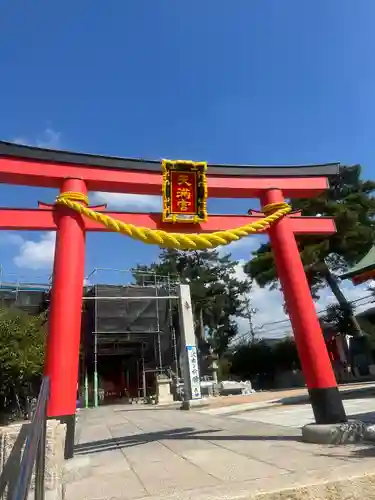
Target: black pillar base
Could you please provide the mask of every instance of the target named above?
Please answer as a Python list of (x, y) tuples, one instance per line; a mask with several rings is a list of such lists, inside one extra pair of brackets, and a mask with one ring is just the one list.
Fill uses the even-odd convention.
[(309, 389), (309, 393), (316, 424), (335, 424), (347, 422), (347, 418), (340, 393), (337, 386), (327, 388)]
[(74, 454), (75, 430), (76, 415), (74, 414), (72, 415), (68, 415), (49, 417), (52, 419), (59, 420), (62, 424), (66, 424), (66, 432), (64, 450), (64, 458), (69, 459), (73, 458)]

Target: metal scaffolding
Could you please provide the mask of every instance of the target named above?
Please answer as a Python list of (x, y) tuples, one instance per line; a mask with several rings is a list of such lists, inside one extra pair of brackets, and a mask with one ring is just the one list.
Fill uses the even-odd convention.
[[(178, 380), (180, 372), (176, 330), (173, 322), (174, 302), (178, 297), (179, 280), (171, 275), (161, 275), (155, 272), (130, 269), (96, 268), (85, 277), (83, 292), (83, 310), (79, 381), (85, 406), (89, 406), (89, 398), (96, 407), (99, 403), (99, 386), (100, 356), (115, 356), (124, 358), (130, 354), (134, 357), (138, 376), (138, 398), (147, 398), (147, 379), (150, 373), (158, 374), (169, 372)], [(51, 288), (51, 277), (36, 276), (28, 280), (17, 274), (6, 274), (0, 264), (0, 307), (15, 307), (23, 309), (31, 314), (36, 314), (48, 308)], [(110, 303), (112, 317), (100, 317), (101, 312), (107, 308)], [(130, 312), (133, 316), (133, 324), (125, 321)], [(114, 318), (121, 311), (119, 323), (116, 327)], [(126, 375), (128, 385), (130, 376), (127, 368)], [(138, 309), (130, 305), (138, 302)], [(88, 311), (92, 312), (90, 321)], [(103, 292), (110, 289), (111, 293)], [(104, 280), (102, 274), (107, 274)], [(114, 274), (117, 279), (112, 280)]]
[[(132, 270), (119, 270), (104, 268), (98, 268), (87, 276), (86, 283), (93, 281), (99, 271), (119, 272), (125, 277), (127, 272), (135, 276), (135, 283), (105, 285), (98, 283), (86, 286), (86, 292), (83, 298), (85, 306), (84, 311), (92, 310), (94, 320), (88, 323), (92, 325), (93, 377), (93, 406), (99, 406), (99, 386), (100, 356), (132, 356), (136, 361), (136, 366), (138, 385), (137, 396), (144, 399), (148, 396), (147, 392), (146, 375), (152, 373), (172, 372), (178, 380), (178, 357), (176, 335), (172, 317), (173, 311), (172, 301), (178, 298), (177, 289), (178, 281), (169, 276), (163, 276), (148, 271)], [(84, 397), (85, 406), (89, 406), (89, 378), (87, 370), (88, 344), (87, 339), (84, 346), (84, 365), (83, 369)], [(171, 358), (166, 364), (165, 356), (168, 351)], [(125, 374), (129, 379), (129, 368)]]
[(46, 307), (46, 297), (50, 290), (51, 285), (45, 277), (37, 276), (33, 276), (32, 280), (15, 273), (5, 273), (3, 268), (0, 264), (0, 308), (11, 308), (15, 307), (31, 314), (37, 314), (43, 311)]

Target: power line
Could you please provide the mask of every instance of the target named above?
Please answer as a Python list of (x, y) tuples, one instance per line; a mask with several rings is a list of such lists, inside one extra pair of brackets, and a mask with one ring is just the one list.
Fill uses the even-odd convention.
[[(286, 328), (291, 328), (290, 320), (288, 317), (287, 319), (266, 323), (258, 327), (254, 327), (254, 331), (255, 335), (260, 334), (272, 334), (274, 330), (275, 332), (279, 331), (271, 327), (282, 325), (285, 323), (287, 324)], [(355, 304), (371, 298), (372, 300), (361, 305), (365, 305), (368, 303), (374, 302), (375, 300), (374, 294), (370, 294), (347, 302), (350, 304)], [(242, 340), (246, 338), (253, 338), (249, 331), (232, 340), (237, 343)], [(317, 316), (327, 312), (329, 306), (323, 310), (317, 311)], [(272, 328), (268, 328), (264, 329), (264, 327), (270, 327)], [(283, 338), (281, 333), (280, 338)]]
[[(364, 300), (370, 298), (374, 299), (373, 301), (369, 301), (368, 303), (375, 302), (375, 298), (373, 294), (369, 294), (369, 295), (362, 297), (358, 299), (355, 299), (351, 301), (348, 301), (349, 304), (353, 304)], [(262, 326), (258, 327), (258, 329), (263, 329), (263, 327), (268, 326), (285, 323), (291, 321), (288, 319), (283, 319), (285, 320), (280, 320), (263, 324)], [(328, 305), (325, 309), (317, 311), (317, 315), (327, 312), (329, 306)]]

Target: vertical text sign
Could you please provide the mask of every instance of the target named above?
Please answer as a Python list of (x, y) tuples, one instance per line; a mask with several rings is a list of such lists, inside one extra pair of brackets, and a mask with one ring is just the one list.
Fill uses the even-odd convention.
[(193, 400), (197, 399), (201, 399), (201, 395), (200, 378), (198, 362), (197, 350), (196, 346), (191, 345), (186, 347), (187, 349), (187, 355), (189, 374), (191, 390), (191, 397)]

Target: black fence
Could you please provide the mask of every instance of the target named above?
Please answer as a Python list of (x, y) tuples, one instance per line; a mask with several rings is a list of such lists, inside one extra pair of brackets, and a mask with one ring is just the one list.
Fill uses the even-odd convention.
[(34, 410), (21, 461), (19, 474), (10, 500), (27, 500), (33, 471), (35, 464), (35, 489), (34, 496), (35, 500), (44, 500), (45, 494), (44, 486), (45, 478), (46, 433), (47, 409), (47, 405), (50, 389), (50, 382), (48, 377), (44, 377), (42, 382), (36, 406)]

